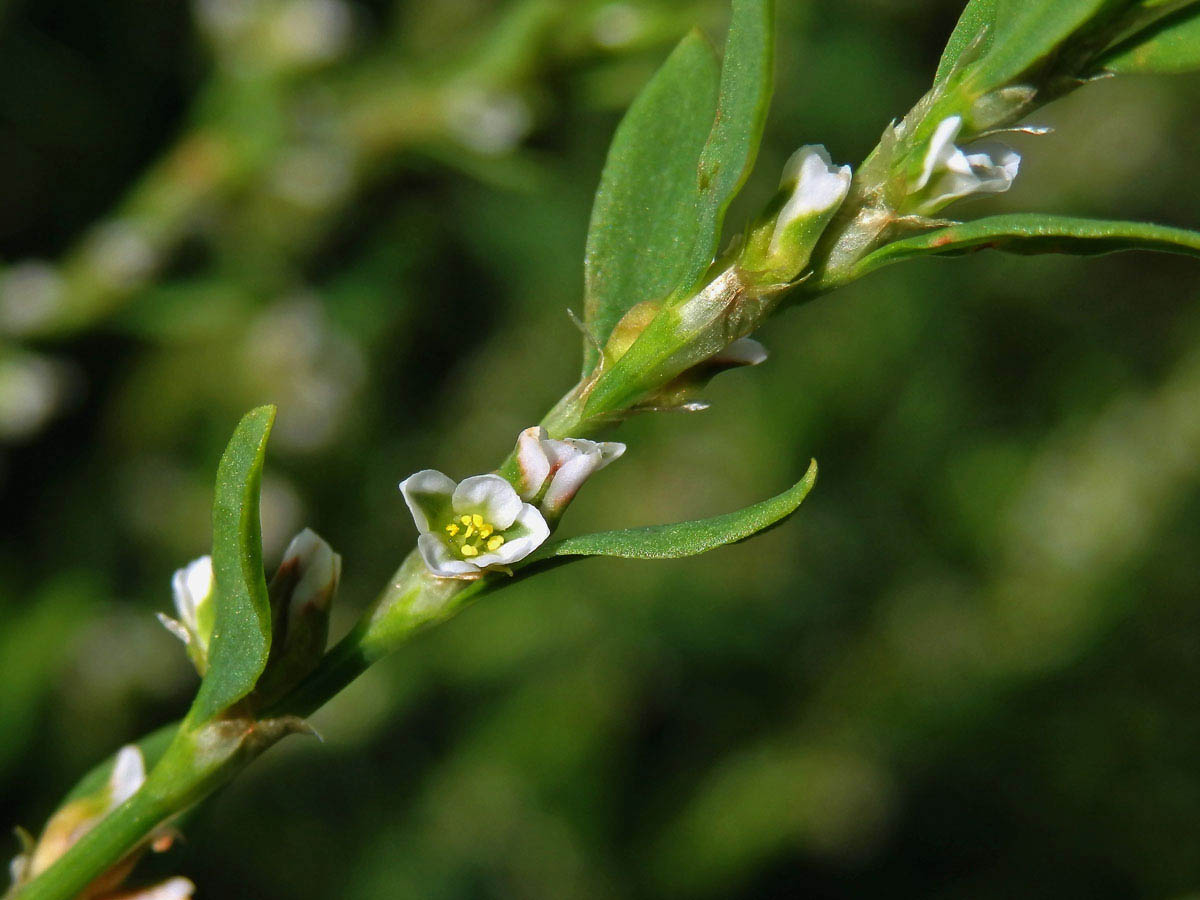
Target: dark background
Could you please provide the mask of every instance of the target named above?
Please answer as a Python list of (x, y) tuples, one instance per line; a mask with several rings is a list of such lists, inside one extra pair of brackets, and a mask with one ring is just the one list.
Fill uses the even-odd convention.
[[(771, 321), (759, 336), (773, 353), (764, 366), (717, 379), (705, 414), (637, 417), (616, 432), (630, 452), (591, 483), (565, 522), (569, 533), (727, 512), (784, 488), (816, 457), (822, 478), (795, 520), (758, 540), (681, 563), (583, 562), (506, 591), (417, 639), (317, 715), (324, 744), (293, 737), (203, 808), (182, 844), (143, 872), (191, 876), (201, 898), (1191, 897), (1200, 884), (1200, 650), (1200, 309), (1195, 262), (1145, 254), (1082, 260), (985, 256), (900, 266)], [(415, 533), (395, 487), (411, 471), (433, 465), (458, 477), (490, 468), (575, 378), (580, 338), (563, 310), (579, 305), (582, 251), (592, 191), (620, 111), (688, 25), (720, 33), (720, 2), (581, 3), (93, 0), (7, 1), (0, 8), (0, 766), (2, 818), (36, 830), (86, 767), (183, 710), (196, 681), (180, 648), (151, 615), (170, 606), (170, 572), (206, 550), (211, 476), (238, 415), (260, 401), (281, 405), (264, 488), (264, 530), (271, 564), (292, 532), (311, 524), (346, 557), (334, 632), (346, 629), (410, 546)], [(735, 224), (770, 193), (783, 160), (801, 143), (825, 142), (836, 161), (857, 163), (927, 86), (957, 2), (817, 0), (783, 4), (776, 99), (760, 164)], [(1025, 168), (1013, 192), (963, 213), (1034, 209), (1198, 224), (1198, 80), (1153, 78), (1096, 83), (1042, 113), (1054, 136), (1019, 140)]]

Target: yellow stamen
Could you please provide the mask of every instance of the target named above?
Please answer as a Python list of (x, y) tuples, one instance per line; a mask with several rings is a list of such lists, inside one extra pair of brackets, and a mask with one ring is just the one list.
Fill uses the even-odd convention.
[(496, 527), (485, 519), (481, 513), (457, 515), (450, 523), (444, 526), (444, 531), (448, 534), (451, 547), (457, 551), (463, 559), (470, 559), (478, 556), (485, 551), (494, 552), (506, 542), (505, 536), (497, 533)]

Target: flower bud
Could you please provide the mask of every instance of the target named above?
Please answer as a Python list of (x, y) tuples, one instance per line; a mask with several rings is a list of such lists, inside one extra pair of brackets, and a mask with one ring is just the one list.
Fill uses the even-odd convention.
[(172, 581), (173, 597), (178, 619), (173, 619), (161, 613), (156, 614), (161, 623), (185, 644), (188, 655), (201, 676), (206, 672), (209, 645), (215, 621), (214, 580), (211, 556), (202, 556), (175, 572)]
[(571, 438), (560, 440), (549, 439), (544, 428), (534, 426), (523, 431), (518, 439), (516, 456), (520, 474), (517, 490), (522, 499), (535, 503), (543, 514), (552, 519), (560, 516), (583, 483), (594, 473), (620, 457), (626, 449), (624, 444), (613, 442), (595, 442), (588, 440)]
[(739, 260), (739, 266), (748, 273), (760, 273), (769, 281), (785, 283), (795, 279), (804, 269), (820, 236), (847, 196), (852, 179), (851, 166), (834, 166), (826, 149), (819, 145), (805, 145), (795, 152), (786, 165), (773, 207), (779, 211), (755, 227)]
[(1018, 173), (1020, 162), (1020, 155), (1005, 146), (997, 149), (994, 157), (985, 152), (967, 154), (954, 143), (963, 126), (963, 117), (955, 115), (943, 119), (936, 128), (925, 151), (920, 171), (912, 185), (905, 211), (921, 215), (932, 215), (950, 203), (973, 195), (1003, 193), (1011, 187)]
[(313, 531), (306, 528), (294, 537), (285, 551), (284, 557), (268, 587), (272, 610), (273, 630), (271, 649), (266, 668), (256, 688), (256, 698), (267, 703), (281, 696), (314, 668), (324, 652), (328, 635), (329, 611), (341, 576), (341, 557)]

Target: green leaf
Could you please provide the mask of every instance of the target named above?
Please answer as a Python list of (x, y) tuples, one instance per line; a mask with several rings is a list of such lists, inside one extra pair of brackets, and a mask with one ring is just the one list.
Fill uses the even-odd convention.
[(964, 53), (972, 47), (980, 54), (985, 53), (991, 42), (996, 9), (997, 0), (971, 0), (965, 8), (948, 40), (936, 72), (934, 82), (935, 86), (944, 82), (955, 69)]
[(1163, 19), (1119, 44), (1104, 55), (1099, 62), (1098, 69), (1118, 74), (1178, 74), (1200, 69), (1200, 6), (1190, 6)]
[(622, 316), (640, 302), (661, 300), (675, 292), (689, 290), (703, 277), (717, 252), (727, 209), (750, 175), (762, 138), (773, 84), (774, 0), (734, 0), (723, 64), (719, 68), (710, 46), (696, 31), (687, 36), (631, 106), (614, 138), (594, 204), (585, 257), (585, 320), (590, 336), (585, 343), (584, 372), (593, 370), (599, 354), (591, 338), (603, 345)]
[(744, 185), (753, 167), (763, 135), (773, 87), (775, 0), (733, 0), (731, 22), (724, 52), (716, 117), (701, 155), (698, 171), (700, 198), (699, 212), (700, 220), (692, 263), (680, 287), (687, 290), (704, 275), (718, 252), (724, 221), (729, 205)]
[[(602, 345), (625, 312), (641, 301), (662, 299), (676, 287), (688, 267), (699, 228), (697, 170), (700, 155), (712, 129), (717, 105), (719, 70), (712, 48), (698, 31), (685, 37), (630, 107), (617, 130), (605, 164), (592, 213), (585, 255), (585, 323), (592, 337)], [(585, 341), (585, 372), (594, 368), (599, 356), (591, 341)]]
[(858, 277), (889, 264), (911, 258), (929, 255), (959, 255), (977, 250), (992, 249), (1027, 255), (1053, 253), (1092, 255), (1132, 250), (1145, 250), (1200, 256), (1200, 232), (1153, 224), (1035, 214), (1012, 214), (991, 217), (939, 229), (885, 245), (860, 260), (855, 272)]
[(995, 0), (995, 34), (988, 53), (980, 60), (972, 79), (978, 89), (986, 91), (1006, 85), (1031, 68), (1051, 56), (1059, 46), (1096, 16), (1127, 0)]
[(275, 406), (262, 406), (245, 414), (220, 460), (216, 484), (213, 517), (213, 560), (216, 610), (215, 625), (210, 641), (208, 669), (187, 718), (192, 728), (211, 719), (252, 691), (266, 664), (271, 642), (271, 612), (263, 568), (259, 514), (260, 485), (268, 436), (275, 417)]
[(732, 513), (694, 521), (598, 533), (569, 538), (549, 544), (536, 555), (530, 566), (545, 567), (568, 561), (572, 558), (598, 556), (632, 559), (656, 560), (684, 558), (744, 540), (780, 524), (794, 513), (813, 487), (817, 476), (817, 466), (814, 459), (801, 481), (786, 491), (774, 497)]

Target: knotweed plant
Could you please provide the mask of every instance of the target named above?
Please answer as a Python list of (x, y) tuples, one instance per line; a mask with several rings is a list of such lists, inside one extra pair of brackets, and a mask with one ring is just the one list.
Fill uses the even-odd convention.
[[(310, 529), (297, 534), (269, 581), (263, 569), (258, 494), (274, 408), (253, 409), (239, 423), (217, 469), (211, 554), (182, 567), (171, 582), (176, 615), (161, 621), (179, 638), (202, 680), (183, 720), (128, 745), (84, 778), (36, 838), (23, 832), (25, 846), (12, 864), (10, 898), (191, 897), (194, 885), (182, 875), (142, 889), (123, 887), (142, 854), (170, 847), (182, 816), (287, 734), (311, 732), (305, 718), (417, 631), (516, 581), (591, 556), (654, 559), (686, 557), (754, 536), (792, 516), (815, 483), (815, 463), (793, 487), (770, 499), (713, 519), (560, 538), (555, 534), (574, 495), (627, 452), (623, 444), (592, 439), (636, 412), (701, 409), (704, 384), (720, 371), (761, 363), (767, 351), (750, 337), (767, 317), (903, 260), (990, 248), (1020, 254), (1155, 250), (1200, 256), (1200, 233), (1163, 226), (1030, 213), (957, 220), (960, 202), (1006, 192), (1020, 176), (1021, 159), (1002, 143), (1006, 132), (1044, 133), (1030, 118), (1044, 105), (1097, 79), (1132, 73), (1172, 73), (1200, 69), (1200, 0), (970, 0), (946, 46), (929, 91), (902, 117), (886, 125), (877, 147), (856, 167), (840, 162), (817, 143), (798, 148), (782, 171), (777, 192), (758, 217), (727, 230), (726, 213), (753, 168), (772, 90), (774, 15), (772, 0), (735, 0), (722, 59), (698, 31), (685, 36), (631, 106), (615, 134), (597, 192), (585, 251), (581, 376), (540, 422), (523, 430), (494, 471), (453, 477), (433, 468), (397, 475), (397, 500), (411, 512), (417, 542), (352, 630), (327, 652), (328, 616), (341, 574), (341, 557)], [(638, 465), (639, 448), (621, 465)]]

